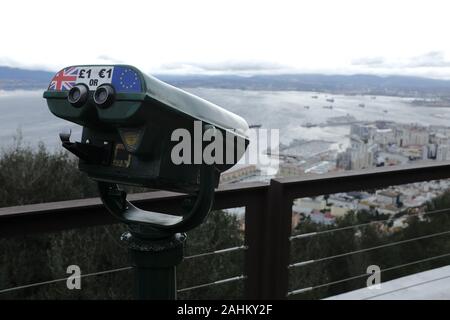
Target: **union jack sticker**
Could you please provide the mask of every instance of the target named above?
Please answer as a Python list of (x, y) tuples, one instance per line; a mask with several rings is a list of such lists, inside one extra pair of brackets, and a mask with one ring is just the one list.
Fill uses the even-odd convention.
[(59, 91), (63, 91), (70, 90), (75, 84), (77, 80), (78, 74), (78, 68), (76, 67), (68, 67), (58, 72), (51, 81), (51, 82), (48, 89), (51, 90)]

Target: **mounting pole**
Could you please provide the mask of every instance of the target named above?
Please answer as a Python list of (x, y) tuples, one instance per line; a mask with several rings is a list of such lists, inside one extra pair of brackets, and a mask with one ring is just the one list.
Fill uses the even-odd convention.
[(176, 266), (183, 260), (183, 247), (186, 237), (184, 233), (176, 233), (171, 237), (159, 239), (144, 238), (140, 235), (135, 234), (131, 232), (126, 232), (122, 235), (121, 239), (127, 246), (129, 250), (129, 255), (131, 263), (134, 268), (135, 295), (137, 299), (144, 300), (175, 300), (177, 296), (176, 277)]
[(194, 228), (202, 223), (212, 208), (214, 196), (214, 189), (218, 175), (216, 169), (212, 166), (203, 165), (200, 171), (200, 189), (195, 196), (186, 198), (181, 207), (186, 214), (180, 215), (173, 215), (139, 209), (126, 200), (126, 192), (120, 189), (116, 184), (98, 181), (98, 185), (101, 198), (106, 208), (116, 217), (128, 226), (129, 230), (122, 235), (121, 239), (127, 246), (131, 263), (135, 271), (135, 290), (137, 299), (154, 299), (161, 300), (166, 299), (171, 300), (176, 299), (176, 267), (183, 259), (183, 249), (186, 238), (185, 232)]

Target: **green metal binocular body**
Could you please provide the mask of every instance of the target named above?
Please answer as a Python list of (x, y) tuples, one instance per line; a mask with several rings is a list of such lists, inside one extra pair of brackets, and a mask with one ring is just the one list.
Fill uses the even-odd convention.
[[(65, 68), (56, 74), (44, 94), (51, 112), (56, 116), (83, 126), (81, 142), (70, 143), (68, 135), (60, 135), (64, 146), (80, 158), (79, 168), (96, 181), (140, 186), (152, 188), (186, 192), (195, 192), (199, 190), (201, 165), (204, 165), (203, 153), (209, 142), (204, 140), (205, 132), (210, 129), (215, 130), (214, 141), (218, 133), (223, 138), (216, 141), (221, 147), (224, 153), (215, 155), (216, 162), (212, 164), (216, 171), (216, 187), (221, 173), (231, 167), (242, 157), (249, 142), (247, 134), (248, 126), (244, 119), (212, 103), (144, 74), (132, 66), (122, 65), (106, 66), (74, 66)], [(182, 163), (173, 163), (173, 148), (181, 141), (174, 138), (174, 133), (178, 129), (184, 130), (192, 138), (181, 156), (191, 159)]]

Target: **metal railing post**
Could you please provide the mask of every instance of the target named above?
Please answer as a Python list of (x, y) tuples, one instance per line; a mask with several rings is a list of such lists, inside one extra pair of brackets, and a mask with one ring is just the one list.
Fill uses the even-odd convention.
[(292, 200), (287, 196), (284, 184), (272, 178), (269, 186), (267, 202), (267, 210), (262, 248), (263, 259), (262, 264), (263, 271), (261, 287), (261, 298), (266, 299), (285, 299), (288, 291), (288, 268), (290, 257), (290, 243), (289, 238), (291, 234), (292, 222)]
[(246, 207), (245, 220), (245, 244), (247, 248), (245, 255), (245, 273), (246, 277), (245, 286), (245, 299), (261, 299), (262, 271), (262, 255), (265, 249), (263, 240), (265, 223), (267, 211), (268, 211), (265, 202), (262, 197), (268, 194), (265, 192), (260, 195), (249, 198), (249, 201)]

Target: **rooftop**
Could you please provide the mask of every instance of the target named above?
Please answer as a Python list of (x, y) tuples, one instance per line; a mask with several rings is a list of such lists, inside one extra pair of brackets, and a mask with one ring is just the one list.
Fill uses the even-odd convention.
[(372, 288), (365, 288), (330, 297), (324, 300), (450, 300), (450, 265), (410, 275), (386, 282), (382, 282), (380, 289)]

